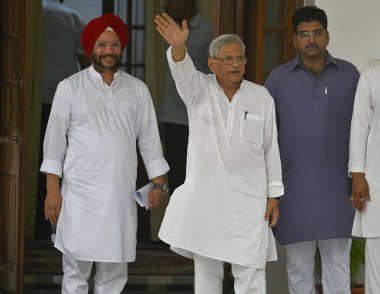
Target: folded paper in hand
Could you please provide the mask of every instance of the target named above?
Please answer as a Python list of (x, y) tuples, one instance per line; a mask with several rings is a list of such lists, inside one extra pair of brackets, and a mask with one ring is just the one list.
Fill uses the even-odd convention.
[(152, 186), (151, 182), (150, 182), (133, 193), (136, 201), (141, 207), (145, 207), (147, 211), (148, 209), (149, 211), (149, 194), (151, 190)]

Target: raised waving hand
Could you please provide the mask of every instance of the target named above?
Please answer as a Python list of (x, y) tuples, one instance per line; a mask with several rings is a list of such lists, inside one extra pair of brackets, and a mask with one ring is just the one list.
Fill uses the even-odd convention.
[(186, 20), (182, 20), (182, 27), (177, 24), (168, 14), (164, 13), (161, 15), (156, 15), (155, 19), (156, 29), (161, 36), (165, 39), (168, 44), (172, 46), (172, 56), (175, 61), (180, 61), (184, 58), (185, 54), (185, 43), (188, 37), (189, 32)]

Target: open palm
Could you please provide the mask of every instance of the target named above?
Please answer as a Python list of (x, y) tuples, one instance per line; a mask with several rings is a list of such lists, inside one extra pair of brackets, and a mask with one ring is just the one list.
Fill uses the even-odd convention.
[(185, 20), (182, 23), (182, 27), (177, 24), (168, 14), (164, 13), (163, 12), (162, 16), (158, 15), (155, 17), (156, 29), (166, 41), (170, 45), (174, 47), (180, 46), (184, 44), (188, 37), (189, 32), (187, 24)]

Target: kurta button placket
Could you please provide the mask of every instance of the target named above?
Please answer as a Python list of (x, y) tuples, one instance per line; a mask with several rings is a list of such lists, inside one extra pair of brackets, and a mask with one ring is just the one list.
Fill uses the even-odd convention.
[(233, 126), (234, 118), (234, 112), (233, 107), (234, 106), (230, 105), (228, 110), (227, 121), (227, 131), (228, 137), (232, 137)]
[(110, 131), (114, 131), (115, 127), (115, 116), (114, 118), (115, 112), (115, 105), (114, 100), (111, 89), (111, 86), (109, 86), (107, 90), (108, 97), (108, 101), (107, 105), (108, 109), (108, 113), (107, 118), (108, 116), (109, 127)]
[(228, 105), (227, 124), (227, 134), (229, 138), (231, 138), (233, 134), (233, 130), (235, 117), (235, 110), (236, 102), (238, 99), (238, 94), (237, 92), (234, 96), (234, 97), (231, 102), (230, 101)]

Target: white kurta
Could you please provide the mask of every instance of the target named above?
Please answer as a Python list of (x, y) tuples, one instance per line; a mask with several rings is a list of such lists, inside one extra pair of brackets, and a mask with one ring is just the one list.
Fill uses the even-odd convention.
[(356, 212), (354, 221), (352, 235), (362, 237), (380, 237), (380, 161), (380, 66), (374, 66), (365, 70), (362, 74), (359, 81), (356, 93), (351, 128), (349, 172), (364, 172), (368, 183), (371, 201), (366, 202), (366, 206), (363, 212)]
[(129, 262), (135, 260), (136, 246), (137, 210), (133, 194), (135, 187), (137, 167), (136, 142), (137, 139), (149, 178), (165, 174), (169, 168), (163, 157), (155, 114), (149, 91), (143, 82), (119, 70), (114, 76), (114, 80), (110, 86), (103, 82), (100, 74), (90, 67), (66, 79), (59, 84), (53, 103), (44, 143), (44, 158), (41, 168), (42, 172), (55, 174), (62, 177), (62, 189), (63, 203), (58, 221), (55, 245), (60, 251), (76, 259), (93, 261), (114, 262)]
[(171, 57), (171, 47), (167, 52), (169, 64), (179, 93), (187, 106), (189, 118), (189, 141), (187, 163), (187, 173), (185, 183), (175, 190), (171, 198), (158, 236), (167, 243), (171, 244), (174, 251), (189, 257), (195, 253), (208, 257), (245, 266), (264, 268), (267, 260), (276, 260), (276, 255), (273, 234), (264, 218), (268, 197), (277, 197), (283, 194), (283, 188), (273, 100), (265, 88), (244, 80), (230, 103), (213, 75), (206, 75), (195, 70), (190, 58), (187, 54), (183, 62), (175, 63)]

